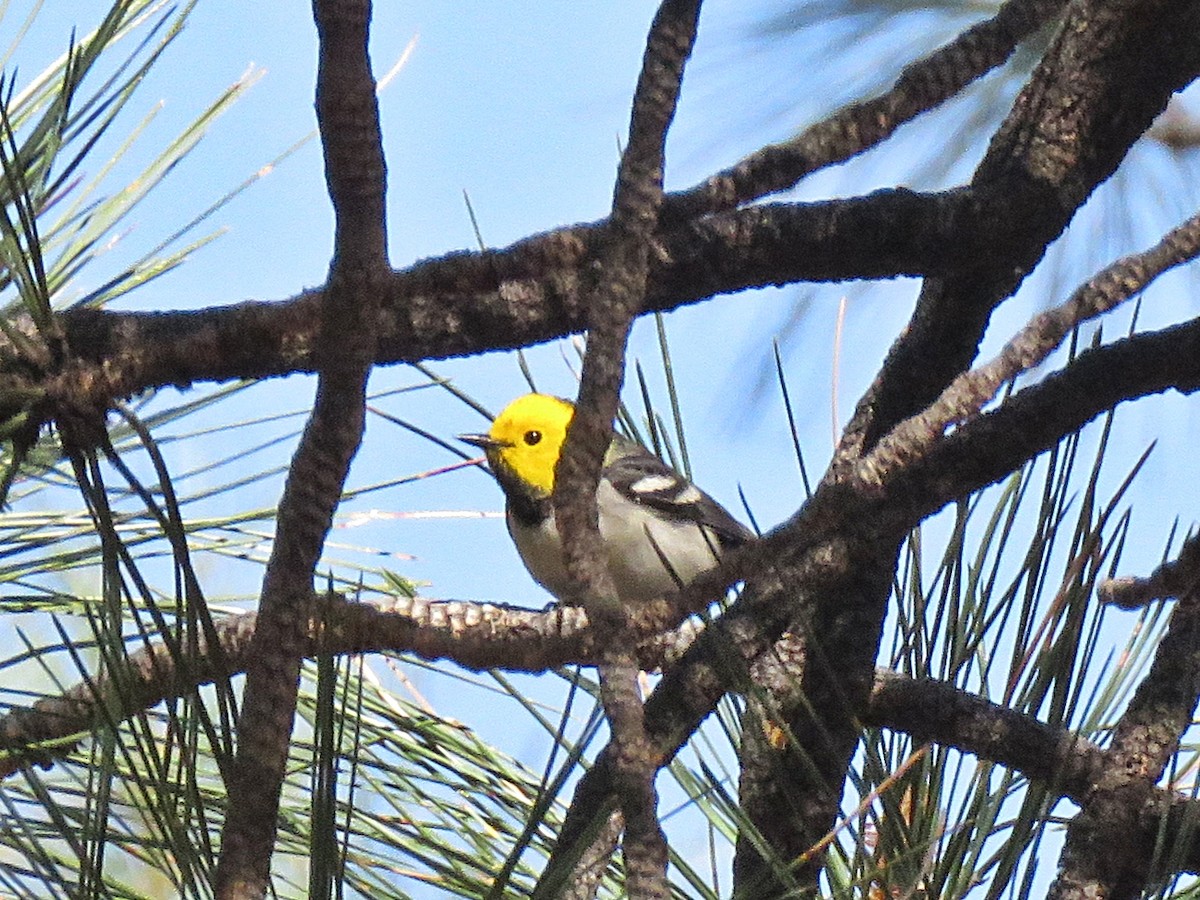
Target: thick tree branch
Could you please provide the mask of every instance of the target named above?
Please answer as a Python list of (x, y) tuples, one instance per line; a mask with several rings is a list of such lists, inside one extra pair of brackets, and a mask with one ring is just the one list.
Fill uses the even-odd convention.
[[(675, 227), (656, 234), (644, 312), (667, 311), (721, 293), (806, 280), (832, 280), (945, 272), (968, 263), (984, 250), (1017, 238), (1024, 211), (1009, 195), (965, 192), (925, 195), (901, 189), (817, 204), (781, 204), (746, 209)], [(589, 263), (597, 257), (608, 220), (531, 237), (502, 250), (453, 254), (392, 273), (376, 326), (378, 364), (434, 359), (529, 345), (585, 330), (587, 325), (581, 293)], [(102, 403), (157, 387), (317, 371), (322, 288), (279, 302), (248, 302), (187, 312), (126, 313), (80, 308), (61, 313), (62, 324), (79, 359), (49, 390)], [(28, 378), (19, 372), (0, 370), (0, 387), (28, 386)]]
[(651, 239), (657, 228), (662, 192), (666, 136), (676, 109), (685, 66), (694, 42), (700, 11), (700, 0), (663, 0), (653, 20), (634, 98), (628, 142), (619, 165), (612, 214), (593, 289), (587, 293), (588, 339), (576, 409), (556, 470), (554, 511), (569, 575), (582, 586), (580, 595), (591, 619), (606, 635), (600, 668), (601, 696), (612, 734), (615, 781), (626, 831), (624, 846), (629, 896), (667, 900), (671, 893), (666, 879), (667, 841), (658, 821), (655, 782), (659, 762), (647, 740), (628, 610), (618, 598), (599, 531), (596, 492), (618, 407), (625, 366), (625, 350), (633, 320), (645, 305)]
[[(972, 267), (983, 255), (997, 253), (1020, 242), (1025, 220), (1037, 212), (1021, 195), (984, 187), (930, 195), (891, 189), (864, 197), (810, 204), (776, 204), (726, 213), (658, 232), (644, 312), (670, 310), (717, 294), (799, 281), (942, 274)], [(377, 364), (422, 360), (524, 346), (586, 329), (580, 292), (588, 262), (596, 257), (606, 222), (548, 232), (494, 252), (453, 254), (392, 273), (376, 326)], [(43, 387), (53, 396), (81, 398), (100, 406), (150, 388), (317, 371), (322, 289), (280, 303), (248, 302), (187, 312), (124, 313), (80, 308), (60, 314), (75, 355), (70, 369)], [(31, 387), (25, 371), (0, 370), (0, 388)]]
[(798, 752), (795, 742), (787, 739), (782, 724), (792, 718), (795, 707), (803, 702), (800, 687), (807, 655), (803, 635), (785, 632), (769, 651), (760, 655), (751, 666), (739, 745), (738, 803), (754, 828), (739, 830), (733, 864), (734, 894), (740, 896), (781, 896), (804, 888), (791, 871), (793, 861), (804, 858), (814, 845), (810, 835), (793, 824), (803, 815), (796, 795), (806, 787), (797, 783), (796, 774), (809, 764)]
[[(582, 609), (567, 608), (541, 612), (463, 602), (438, 602), (398, 597), (382, 604), (352, 603), (333, 595), (313, 598), (303, 649), (307, 657), (317, 653), (317, 625), (325, 629), (321, 650), (335, 655), (380, 652), (411, 652), (427, 660), (450, 659), (469, 668), (536, 672), (567, 664), (594, 665), (600, 657), (600, 644)], [(227, 668), (230, 675), (246, 671), (258, 616), (251, 611), (216, 620), (213, 633), (220, 644), (215, 652), (203, 637), (190, 657), (183, 659), (159, 642), (130, 653), (125, 673), (97, 682), (80, 682), (60, 697), (41, 700), (31, 708), (13, 710), (0, 719), (0, 743), (10, 755), (0, 774), (10, 775), (21, 758), (44, 765), (70, 751), (78, 738), (109, 719), (122, 720), (215, 681)], [(881, 669), (876, 674), (866, 723), (910, 733), (918, 740), (932, 740), (1014, 768), (1035, 779), (1055, 782), (1062, 795), (1078, 801), (1087, 796), (1103, 767), (1103, 751), (1085, 739), (937, 681), (917, 680)], [(640, 661), (648, 670), (669, 662), (675, 641), (664, 635), (649, 635), (639, 647)], [(689, 626), (679, 637), (692, 641), (701, 633)]]
[[(1200, 25), (1200, 4), (1177, 4), (1159, 0), (1131, 0), (1121, 3), (1075, 0), (1069, 6), (1062, 26), (978, 168), (972, 185), (998, 185), (1026, 197), (1036, 211), (1027, 221), (1023, 245), (981, 259), (973, 270), (925, 282), (910, 325), (896, 342), (846, 430), (824, 483), (860, 480), (862, 473), (854, 466), (899, 422), (924, 410), (973, 359), (992, 310), (1015, 289), (1094, 188), (1109, 175), (1177, 89), (1189, 82), (1200, 68), (1200, 43), (1193, 38)], [(884, 515), (860, 544), (847, 537), (850, 552), (855, 556), (856, 591), (821, 597), (797, 623), (806, 630), (809, 654), (802, 685), (804, 700), (790, 726), (811, 766), (803, 773), (810, 789), (799, 791), (806, 806), (795, 827), (812, 836), (832, 829), (839, 813), (842, 788), (855, 748), (886, 609), (894, 563), (902, 532), (888, 530)], [(1146, 45), (1163, 53), (1151, 74), (1144, 63)], [(1057, 114), (1046, 116), (1046, 104), (1054, 104)]]
[(385, 205), (386, 178), (375, 86), (367, 47), (371, 14), (370, 0), (314, 0), (313, 11), (319, 38), (316, 108), (324, 153), (327, 185), (336, 220), (335, 247), (321, 312), (321, 329), (317, 342), (320, 374), (315, 405), (292, 462), (279, 506), (275, 537), (263, 584), (238, 727), (238, 745), (216, 877), (216, 895), (223, 900), (252, 900), (267, 895), (280, 798), (297, 699), (304, 640), (308, 629), (314, 570), (364, 429), (366, 379), (375, 358), (374, 329), (390, 273), (386, 244)]

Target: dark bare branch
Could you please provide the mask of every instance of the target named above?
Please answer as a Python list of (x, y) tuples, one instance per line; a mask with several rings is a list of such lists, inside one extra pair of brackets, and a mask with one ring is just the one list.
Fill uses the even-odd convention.
[(317, 341), (319, 378), (316, 402), (292, 462), (279, 506), (275, 538), (264, 579), (239, 721), (236, 759), (216, 876), (216, 895), (223, 900), (264, 897), (267, 893), (281, 790), (296, 706), (300, 669), (309, 622), (314, 570), (364, 429), (366, 380), (375, 357), (372, 335), (390, 275), (386, 246), (385, 203), (386, 177), (375, 89), (367, 47), (371, 12), (370, 0), (315, 0), (313, 10), (320, 42), (316, 102), (329, 194), (336, 217), (335, 251), (321, 308), (321, 330)]
[(1179, 597), (1200, 592), (1200, 535), (1193, 535), (1186, 540), (1177, 558), (1161, 565), (1145, 578), (1126, 577), (1110, 579), (1099, 583), (1097, 593), (1102, 601), (1127, 609), (1139, 608), (1156, 600)]
[[(896, 424), (926, 407), (973, 359), (993, 309), (1013, 292), (1097, 185), (1109, 177), (1134, 143), (1165, 107), (1170, 97), (1200, 73), (1200, 46), (1190, 38), (1200, 26), (1200, 5), (1166, 0), (1125, 0), (1117, 3), (1076, 1), (1070, 5), (1063, 27), (1016, 102), (971, 181), (974, 190), (1008, 192), (1024, 198), (1026, 216), (1020, 245), (1008, 244), (993, 253), (981, 253), (976, 266), (925, 283), (910, 325), (895, 345), (843, 436), (838, 456), (845, 465), (868, 449)], [(1145, 46), (1156, 46), (1155, 66), (1145, 66)]]
[(612, 214), (593, 289), (587, 293), (588, 339), (576, 409), (557, 467), (554, 507), (568, 573), (580, 586), (584, 606), (593, 622), (608, 634), (600, 667), (601, 695), (612, 734), (615, 780), (625, 826), (625, 858), (629, 896), (667, 899), (671, 893), (666, 878), (668, 847), (658, 820), (655, 781), (659, 760), (647, 741), (631, 628), (609, 572), (598, 525), (596, 491), (617, 410), (625, 366), (625, 351), (632, 322), (645, 305), (651, 239), (657, 229), (662, 193), (666, 135), (676, 110), (685, 65), (694, 43), (701, 0), (663, 0), (652, 23), (634, 98), (628, 142), (619, 165)]
[[(1175, 4), (1161, 0), (1129, 0), (1124, 3), (1072, 1), (1056, 37), (991, 144), (971, 183), (977, 188), (999, 189), (1023, 195), (1034, 211), (1027, 221), (1023, 245), (981, 258), (977, 267), (943, 279), (927, 279), (908, 327), (895, 344), (844, 433), (824, 483), (860, 477), (853, 467), (899, 422), (924, 410), (973, 359), (993, 309), (1014, 290), (1097, 184), (1107, 178), (1175, 92), (1200, 72), (1200, 43), (1192, 39), (1200, 25), (1200, 4)], [(790, 725), (811, 765), (802, 775), (808, 779), (802, 828), (819, 836), (833, 827), (839, 813), (843, 782), (854, 755), (902, 534), (889, 530), (885, 515), (868, 535), (846, 534), (856, 573), (844, 590), (822, 598), (798, 620), (809, 640), (802, 704)], [(1145, 65), (1144, 49), (1149, 44), (1162, 53), (1152, 76)]]
[(809, 173), (846, 160), (885, 141), (901, 125), (957, 95), (968, 84), (1005, 62), (1021, 42), (1060, 13), (1067, 0), (1008, 0), (993, 17), (974, 26), (928, 56), (905, 67), (893, 88), (882, 96), (848, 106), (785, 143), (765, 147), (695, 187), (669, 198), (663, 216), (670, 221), (731, 209), (749, 201), (793, 187)]
[(992, 400), (1004, 384), (1043, 362), (1077, 326), (1139, 295), (1159, 275), (1200, 255), (1200, 213), (1166, 234), (1152, 249), (1116, 261), (1078, 288), (1065, 303), (1038, 315), (1004, 346), (1000, 354), (992, 361), (956, 378), (927, 409), (897, 425), (856, 467), (856, 476), (866, 481), (882, 480), (883, 471), (908, 459), (924, 456), (948, 427), (966, 422)]
[[(933, 196), (895, 189), (864, 197), (813, 204), (781, 204), (750, 208), (675, 227), (657, 234), (644, 312), (666, 311), (722, 293), (802, 281), (942, 273), (967, 264), (981, 252), (1016, 240), (1024, 211), (1012, 197), (959, 191)], [(531, 237), (503, 250), (452, 254), (392, 273), (376, 327), (378, 364), (443, 358), (537, 343), (584, 330), (587, 325), (581, 293), (588, 265), (597, 256), (608, 220)], [(62, 323), (79, 359), (54, 390), (103, 403), (152, 388), (317, 371), (322, 288), (279, 302), (247, 302), (186, 312), (132, 313), (79, 308), (62, 313)], [(0, 387), (19, 387), (29, 382), (20, 372), (0, 370)], [(1010, 231), (992, 223), (1013, 223)]]

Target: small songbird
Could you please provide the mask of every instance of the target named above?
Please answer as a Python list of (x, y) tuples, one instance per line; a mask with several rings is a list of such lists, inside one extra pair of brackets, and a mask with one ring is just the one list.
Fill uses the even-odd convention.
[[(723, 552), (753, 539), (754, 535), (718, 503), (638, 443), (615, 435), (605, 457), (597, 494), (599, 530), (619, 599), (627, 605), (647, 601), (682, 586), (717, 564)], [(570, 402), (553, 396), (534, 393), (518, 397), (497, 416), (487, 434), (461, 434), (459, 439), (483, 449), (490, 466), (506, 496), (507, 527), (525, 565), (534, 578), (561, 602), (570, 603), (568, 579), (552, 504), (556, 465), (575, 409)]]

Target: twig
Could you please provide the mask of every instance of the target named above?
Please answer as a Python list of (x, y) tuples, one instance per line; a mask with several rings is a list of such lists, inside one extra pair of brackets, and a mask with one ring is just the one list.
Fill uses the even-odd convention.
[(926, 454), (947, 428), (967, 421), (993, 399), (1004, 384), (1042, 363), (1079, 324), (1096, 317), (1139, 295), (1154, 279), (1173, 268), (1193, 260), (1200, 254), (1200, 214), (1196, 214), (1169, 232), (1149, 250), (1119, 259), (1078, 288), (1065, 303), (1039, 314), (1007, 342), (997, 358), (957, 377), (928, 408), (895, 426), (856, 466), (855, 476), (868, 483), (879, 482), (887, 469)]
[[(900, 421), (925, 409), (973, 359), (993, 310), (1014, 291), (1095, 187), (1110, 175), (1176, 90), (1191, 82), (1200, 64), (1194, 42), (1188, 40), (1200, 26), (1200, 8), (1193, 4), (1164, 4), (1157, 0), (1124, 0), (1118, 3), (1071, 3), (1062, 27), (993, 139), (970, 184), (981, 200), (992, 192), (1012, 192), (1025, 200), (1026, 225), (1021, 241), (996, 254), (982, 253), (976, 265), (925, 283), (909, 327), (892, 348), (878, 377), (861, 401), (839, 447), (839, 463), (849, 467)], [(1158, 47), (1158, 63), (1152, 75), (1144, 65), (1144, 46)]]

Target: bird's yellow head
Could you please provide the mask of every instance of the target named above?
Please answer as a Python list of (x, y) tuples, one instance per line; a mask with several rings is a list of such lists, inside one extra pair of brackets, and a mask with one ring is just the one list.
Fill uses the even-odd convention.
[(484, 449), (491, 467), (502, 484), (512, 484), (540, 496), (549, 497), (553, 492), (556, 465), (575, 409), (570, 402), (550, 395), (531, 393), (515, 399), (495, 418), (487, 435), (460, 435), (461, 439)]

